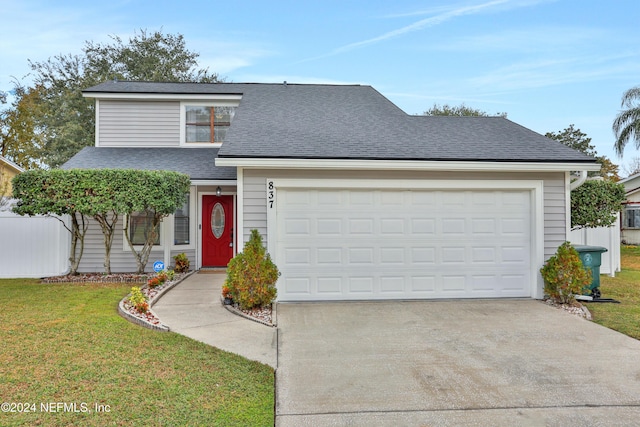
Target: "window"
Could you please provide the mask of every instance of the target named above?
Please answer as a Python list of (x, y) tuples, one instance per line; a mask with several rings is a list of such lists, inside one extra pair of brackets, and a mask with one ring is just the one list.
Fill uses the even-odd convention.
[(222, 143), (225, 138), (228, 129), (235, 114), (235, 107), (229, 106), (199, 106), (187, 105), (185, 108), (185, 139), (186, 143)]
[(624, 213), (623, 228), (640, 228), (640, 207), (626, 207)]
[(187, 193), (184, 205), (175, 212), (174, 217), (174, 245), (190, 245), (190, 197)]
[[(146, 211), (144, 212), (140, 212), (132, 213), (129, 218), (129, 237), (133, 245), (144, 245), (146, 241), (148, 234), (152, 227), (153, 215), (152, 213)], [(154, 245), (160, 245), (160, 228), (158, 224), (156, 228), (156, 237)]]

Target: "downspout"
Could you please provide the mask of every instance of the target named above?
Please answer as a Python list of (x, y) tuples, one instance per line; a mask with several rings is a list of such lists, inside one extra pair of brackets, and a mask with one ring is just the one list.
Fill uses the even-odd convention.
[(570, 189), (571, 191), (579, 187), (586, 181), (587, 177), (587, 171), (583, 170), (584, 171), (580, 171), (580, 176), (575, 180), (570, 183)]

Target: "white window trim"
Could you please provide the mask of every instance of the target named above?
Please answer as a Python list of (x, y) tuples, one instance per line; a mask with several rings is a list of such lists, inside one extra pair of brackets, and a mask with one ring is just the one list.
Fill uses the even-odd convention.
[(450, 190), (526, 190), (530, 191), (532, 213), (531, 218), (531, 246), (532, 264), (530, 281), (532, 298), (540, 300), (543, 296), (543, 280), (538, 270), (544, 263), (544, 184), (542, 180), (390, 180), (328, 179), (273, 179), (267, 178), (265, 182), (267, 210), (267, 248), (277, 266), (279, 260), (276, 246), (277, 226), (277, 195), (278, 189), (294, 188), (322, 189), (333, 188), (353, 189)]
[[(165, 250), (165, 243), (167, 240), (172, 243), (168, 245), (171, 250), (192, 250), (196, 248), (196, 244), (195, 240), (196, 236), (196, 225), (197, 221), (196, 208), (196, 190), (195, 186), (191, 186), (189, 191), (190, 203), (189, 215), (190, 221), (190, 228), (189, 232), (190, 243), (187, 245), (174, 245), (174, 214), (169, 215), (161, 220), (159, 229), (160, 241), (159, 245), (154, 245), (151, 252)], [(123, 223), (123, 251), (131, 251), (125, 235), (126, 231)], [(134, 245), (134, 249), (139, 250), (143, 249), (143, 245)]]
[[(151, 252), (158, 251), (162, 250), (164, 248), (165, 234), (165, 220), (168, 218), (163, 218), (159, 225), (159, 244), (152, 247)], [(127, 240), (126, 236), (127, 230), (125, 220), (128, 222), (130, 217), (127, 215), (123, 215), (123, 226), (122, 230), (123, 248), (124, 251), (129, 251), (130, 253), (131, 248)], [(133, 245), (133, 248), (139, 252), (143, 247), (143, 245)]]
[(640, 230), (640, 225), (635, 227), (629, 227), (627, 224), (628, 214), (627, 216), (627, 211), (636, 210), (640, 211), (640, 205), (626, 205), (623, 207), (622, 214), (622, 220), (621, 229), (628, 230)]
[(222, 100), (201, 101), (180, 101), (180, 147), (203, 147), (220, 148), (223, 143), (208, 143), (210, 142), (202, 143), (186, 142), (186, 106), (195, 106), (214, 107), (219, 106), (238, 107), (239, 103), (239, 100)]
[(195, 232), (197, 227), (196, 200), (196, 190), (195, 186), (191, 186), (189, 192), (190, 203), (189, 212), (189, 239), (190, 243), (186, 245), (178, 245), (174, 244), (175, 240), (174, 230), (175, 232), (175, 219), (173, 214), (167, 217), (170, 221), (168, 222), (170, 230), (169, 234), (171, 237), (171, 250), (191, 250), (196, 248), (196, 236)]

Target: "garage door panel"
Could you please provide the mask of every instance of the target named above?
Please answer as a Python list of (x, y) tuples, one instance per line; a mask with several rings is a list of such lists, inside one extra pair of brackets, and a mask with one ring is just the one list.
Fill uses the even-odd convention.
[(282, 276), (278, 283), (279, 300), (343, 300), (356, 299), (493, 297), (500, 296), (530, 296), (531, 264), (531, 213), (529, 191), (449, 191), (333, 190), (279, 189), (277, 204), (277, 260)]

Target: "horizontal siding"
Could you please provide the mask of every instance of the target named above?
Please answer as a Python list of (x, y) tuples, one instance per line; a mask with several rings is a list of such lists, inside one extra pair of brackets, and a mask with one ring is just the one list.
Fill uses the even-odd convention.
[(245, 243), (249, 240), (250, 234), (252, 229), (257, 229), (262, 236), (265, 247), (267, 244), (267, 222), (266, 217), (267, 213), (266, 204), (266, 178), (260, 174), (253, 176), (244, 175), (243, 202), (244, 218), (243, 239)]
[(426, 179), (467, 180), (543, 180), (544, 186), (544, 255), (546, 259), (555, 253), (557, 247), (566, 240), (566, 225), (565, 174), (561, 172), (547, 173), (495, 173), (471, 172), (467, 173), (453, 172), (376, 171), (306, 171), (286, 170), (282, 171), (264, 170), (244, 170), (244, 228), (243, 232), (244, 240), (247, 241), (251, 229), (256, 228), (266, 237), (266, 179), (289, 178), (324, 179)]
[(566, 212), (566, 202), (565, 175), (560, 172), (555, 174), (548, 174), (544, 180), (544, 256), (545, 260), (552, 256), (560, 245), (567, 239), (567, 223)]
[(98, 134), (99, 146), (104, 147), (178, 147), (180, 143), (180, 102), (158, 102), (101, 100), (98, 109)]
[[(104, 272), (104, 243), (102, 230), (97, 222), (91, 219), (85, 240), (85, 247), (79, 268), (79, 272), (84, 273), (100, 273)], [(114, 235), (111, 251), (111, 269), (113, 273), (126, 273), (135, 272), (137, 269), (135, 258), (124, 238), (122, 230), (123, 226), (123, 218), (119, 218)], [(160, 247), (152, 249), (146, 268), (146, 272), (152, 272), (154, 260), (164, 260), (164, 249)], [(195, 249), (178, 249), (171, 249), (171, 257), (183, 252), (190, 258), (192, 268), (196, 266)], [(174, 265), (172, 259), (170, 267)]]

